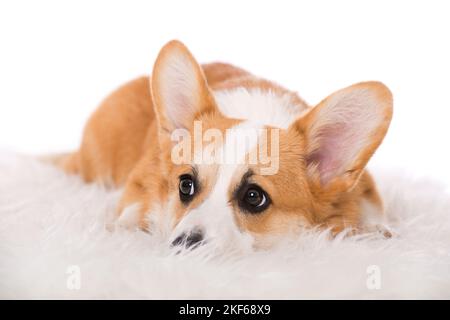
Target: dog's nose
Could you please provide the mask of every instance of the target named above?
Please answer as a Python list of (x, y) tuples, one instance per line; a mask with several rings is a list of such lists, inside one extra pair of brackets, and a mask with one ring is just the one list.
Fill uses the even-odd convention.
[(200, 231), (193, 231), (188, 234), (184, 233), (183, 233), (174, 240), (171, 245), (174, 246), (184, 245), (187, 249), (195, 245), (198, 245), (203, 239), (203, 233)]

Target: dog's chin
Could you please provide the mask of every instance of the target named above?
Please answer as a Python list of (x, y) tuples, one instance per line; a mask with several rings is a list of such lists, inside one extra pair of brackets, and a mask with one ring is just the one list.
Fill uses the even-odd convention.
[(212, 235), (193, 245), (189, 245), (189, 243), (183, 242), (174, 244), (173, 240), (176, 233), (174, 232), (169, 239), (167, 245), (171, 247), (171, 249), (178, 253), (183, 252), (194, 252), (198, 253), (202, 252), (208, 255), (244, 255), (254, 251), (257, 247), (255, 244), (255, 238), (247, 233), (240, 233), (231, 237), (225, 235)]
[[(193, 245), (186, 245), (185, 243), (181, 243), (181, 245), (173, 245), (173, 241), (168, 240), (167, 245), (178, 254), (183, 252), (187, 253), (195, 251), (195, 254), (216, 255), (233, 255), (240, 256), (258, 251), (267, 251), (295, 243), (299, 243), (302, 234), (306, 234), (316, 232), (315, 229), (310, 229), (306, 227), (302, 227), (282, 233), (260, 234), (252, 234), (245, 232), (239, 234), (232, 237), (220, 236), (210, 237), (205, 239), (200, 242)], [(174, 235), (173, 233), (170, 239), (173, 239)]]

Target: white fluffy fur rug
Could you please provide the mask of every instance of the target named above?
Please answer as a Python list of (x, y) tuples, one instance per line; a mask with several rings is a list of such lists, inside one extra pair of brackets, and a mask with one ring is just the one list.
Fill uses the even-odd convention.
[[(137, 231), (107, 231), (104, 226), (111, 218), (120, 191), (109, 191), (95, 185), (85, 185), (76, 177), (69, 177), (58, 170), (30, 158), (4, 153), (0, 155), (0, 298), (147, 298), (151, 299), (182, 298), (265, 298), (269, 299), (350, 298), (450, 298), (450, 196), (441, 185), (433, 182), (409, 179), (405, 174), (389, 174), (377, 171), (375, 175), (385, 200), (391, 228), (398, 235), (390, 239), (382, 239), (378, 236), (329, 239), (326, 233), (307, 233), (270, 251), (238, 253), (202, 249), (176, 254), (162, 235), (151, 235)], [(379, 279), (380, 289), (373, 288), (373, 277), (379, 274)], [(74, 286), (73, 277), (79, 275), (80, 287)]]

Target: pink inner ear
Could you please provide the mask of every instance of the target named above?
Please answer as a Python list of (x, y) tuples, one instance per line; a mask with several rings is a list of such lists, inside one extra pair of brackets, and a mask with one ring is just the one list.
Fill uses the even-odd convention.
[(384, 105), (380, 103), (376, 88), (372, 89), (371, 85), (361, 84), (336, 92), (323, 102), (312, 116), (308, 124), (308, 142), (310, 146), (308, 161), (308, 166), (318, 168), (322, 184), (326, 184), (339, 177), (343, 178), (348, 171), (355, 170), (355, 164), (362, 152), (369, 150), (377, 138), (374, 133), (382, 127)]
[(325, 184), (341, 173), (345, 169), (345, 165), (349, 157), (349, 152), (355, 142), (355, 136), (352, 136), (351, 131), (348, 124), (341, 123), (337, 123), (332, 125), (328, 125), (326, 128), (322, 128), (318, 138), (319, 145), (317, 150), (312, 153), (307, 159), (308, 165), (313, 164), (317, 164), (320, 175), (322, 184)]
[(170, 99), (170, 104), (167, 106), (166, 111), (170, 121), (172, 122), (175, 128), (185, 128), (187, 125), (187, 121), (191, 115), (196, 112), (192, 107), (188, 97), (182, 92), (174, 91)]

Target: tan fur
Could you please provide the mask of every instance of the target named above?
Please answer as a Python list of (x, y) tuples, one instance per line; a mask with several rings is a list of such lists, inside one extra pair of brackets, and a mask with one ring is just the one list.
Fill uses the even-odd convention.
[[(169, 131), (173, 130), (165, 115), (163, 102), (159, 94), (159, 69), (171, 50), (185, 50), (179, 42), (173, 41), (163, 48), (155, 65), (152, 84), (147, 76), (129, 82), (112, 93), (93, 114), (86, 125), (80, 149), (76, 152), (56, 161), (66, 172), (79, 174), (88, 182), (112, 183), (117, 186), (124, 185), (125, 190), (118, 209), (119, 213), (129, 205), (138, 203), (140, 215), (139, 224), (143, 229), (148, 228), (145, 215), (154, 206), (164, 202), (178, 193), (178, 177), (192, 169), (187, 165), (174, 165), (170, 159), (171, 142), (168, 138)], [(359, 157), (344, 178), (337, 179), (325, 187), (321, 185), (313, 169), (309, 168), (305, 160), (309, 151), (308, 132), (310, 124), (317, 111), (326, 101), (319, 104), (287, 130), (282, 131), (280, 139), (280, 170), (276, 175), (268, 176), (255, 175), (252, 179), (264, 188), (272, 197), (273, 205), (260, 215), (244, 215), (235, 207), (235, 220), (240, 229), (245, 230), (258, 237), (268, 234), (281, 234), (298, 225), (330, 227), (336, 233), (348, 227), (358, 230), (361, 222), (360, 200), (364, 199), (381, 209), (382, 204), (374, 183), (368, 172), (363, 169), (386, 133), (392, 113), (392, 98), (389, 92), (383, 85), (374, 82), (360, 85), (374, 86), (379, 95), (379, 100), (387, 105), (384, 124), (372, 138), (372, 143)], [(212, 127), (224, 130), (236, 124), (240, 121), (226, 118), (219, 113), (211, 91), (241, 87), (268, 90), (280, 95), (290, 94), (300, 109), (307, 105), (298, 95), (271, 82), (257, 77), (242, 69), (223, 63), (205, 64), (195, 72), (201, 88), (197, 95), (198, 113), (188, 121), (202, 120), (205, 129)], [(214, 181), (214, 165), (208, 169), (201, 193), (187, 208), (179, 203), (173, 213), (178, 222), (191, 207), (199, 205), (209, 192)], [(186, 49), (185, 54), (195, 63), (194, 59)]]

